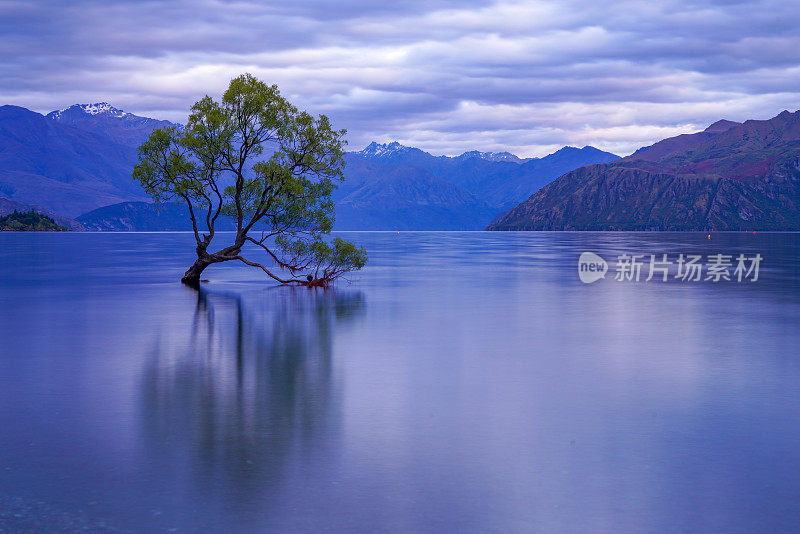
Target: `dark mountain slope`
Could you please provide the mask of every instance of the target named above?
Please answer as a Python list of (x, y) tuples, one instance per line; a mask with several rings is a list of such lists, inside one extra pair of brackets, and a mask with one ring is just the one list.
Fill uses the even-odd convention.
[[(144, 202), (124, 202), (96, 209), (77, 218), (77, 221), (89, 230), (98, 231), (191, 231), (192, 227), (188, 208), (184, 205), (178, 205), (170, 203), (158, 205)], [(216, 231), (235, 230), (236, 226), (228, 217), (220, 217), (215, 226)]]
[(585, 167), (565, 174), (493, 223), (489, 229), (499, 230), (800, 230), (800, 112), (792, 113), (785, 111), (770, 120), (750, 120), (740, 124), (728, 121), (716, 123), (703, 132), (667, 139), (613, 163)]
[(337, 200), (335, 228), (339, 230), (369, 229), (376, 230), (424, 230), (428, 229), (453, 230), (475, 229), (476, 221), (490, 219), (495, 209), (465, 190), (447, 181), (438, 178), (421, 168), (373, 164), (365, 166), (377, 174), (375, 180), (363, 180), (343, 191), (344, 195)]

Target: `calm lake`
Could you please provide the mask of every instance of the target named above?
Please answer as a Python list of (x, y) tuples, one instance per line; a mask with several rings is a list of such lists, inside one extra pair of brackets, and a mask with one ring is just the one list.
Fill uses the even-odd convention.
[[(332, 290), (274, 287), (255, 269), (232, 263), (210, 267), (200, 293), (177, 282), (193, 258), (191, 234), (0, 233), (0, 532), (616, 532), (790, 532), (800, 530), (800, 234), (595, 233), (345, 233), (368, 249), (369, 266)], [(732, 254), (731, 281), (689, 281), (658, 275), (646, 282), (650, 256)], [(578, 278), (578, 257), (588, 250), (609, 261), (606, 277), (587, 285)], [(644, 256), (641, 280), (615, 281), (615, 265), (621, 254)], [(764, 257), (756, 281), (735, 279), (737, 255)]]

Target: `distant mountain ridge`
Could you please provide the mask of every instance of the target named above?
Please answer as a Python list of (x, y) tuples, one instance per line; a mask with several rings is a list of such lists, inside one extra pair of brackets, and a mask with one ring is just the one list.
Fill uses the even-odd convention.
[(665, 139), (616, 162), (584, 167), (565, 174), (492, 223), (488, 228), (494, 230), (800, 230), (800, 112), (783, 112), (769, 120), (750, 120), (740, 123), (725, 120), (716, 122), (703, 131)]
[[(531, 171), (519, 168), (522, 164), (505, 161), (498, 163), (479, 156), (434, 156), (419, 149), (392, 143), (381, 145), (374, 143), (365, 151), (346, 153), (345, 180), (333, 194), (336, 202), (335, 230), (474, 230), (483, 228), (505, 205), (488, 202), (481, 197), (481, 181), (503, 180), (507, 176), (513, 176), (516, 180), (505, 185), (506, 189), (516, 186), (520, 191), (510, 193), (521, 199), (538, 185)], [(96, 209), (77, 218), (80, 223), (92, 230), (114, 231), (191, 230), (185, 208), (168, 205), (159, 207), (143, 202), (123, 202)], [(617, 157), (591, 149), (564, 148), (559, 155), (544, 157), (534, 170), (545, 168), (546, 174), (537, 177), (544, 181), (564, 168), (573, 168), (576, 156), (581, 160), (586, 155), (603, 159)], [(460, 178), (466, 185), (453, 183)], [(474, 186), (478, 194), (470, 191)]]
[[(388, 158), (400, 153), (415, 150), (421, 150), (403, 145), (396, 141), (388, 143), (382, 144), (373, 141), (363, 149), (354, 153), (367, 158)], [(437, 157), (458, 160), (477, 158), (493, 161), (507, 161), (517, 163), (522, 163), (536, 158), (521, 158), (508, 152), (483, 152), (476, 150), (471, 150), (454, 157), (442, 156)]]
[(476, 150), (464, 152), (460, 155), (455, 157), (457, 159), (463, 159), (478, 158), (493, 161), (506, 161), (516, 163), (523, 163), (536, 158), (521, 158), (511, 153), (505, 151), (503, 152), (481, 152)]
[(523, 159), (508, 153), (466, 152), (458, 156), (435, 156), (418, 148), (408, 147), (396, 142), (381, 144), (373, 142), (362, 150), (345, 154), (345, 181), (334, 194), (337, 205), (335, 229), (416, 229), (475, 230), (484, 228), (499, 213), (508, 210), (559, 175), (583, 165), (617, 160), (618, 156), (590, 147), (565, 147), (545, 157)]
[[(149, 198), (130, 175), (137, 159), (137, 148), (154, 129), (172, 126), (181, 129), (181, 125), (128, 113), (105, 102), (78, 104), (43, 115), (17, 106), (0, 106), (0, 195), (19, 203), (39, 206), (50, 213), (77, 219), (92, 212), (98, 229), (136, 229), (139, 222), (148, 230), (161, 223), (173, 228), (176, 222), (154, 206), (146, 207)], [(507, 152), (468, 151), (456, 157), (439, 156), (395, 142), (383, 144), (372, 142), (361, 151), (346, 153), (345, 181), (333, 195), (337, 205), (335, 230), (378, 229), (464, 230), (481, 229), (500, 212), (510, 209), (557, 176), (582, 165), (616, 160), (617, 156), (589, 147), (581, 149), (566, 147), (544, 158), (520, 158)], [(110, 206), (117, 207), (101, 212), (95, 210)]]
[(76, 104), (62, 110), (58, 110), (48, 113), (45, 117), (52, 119), (61, 121), (66, 116), (73, 114), (99, 115), (104, 114), (120, 118), (128, 116), (130, 114), (114, 107), (105, 102), (90, 104)]

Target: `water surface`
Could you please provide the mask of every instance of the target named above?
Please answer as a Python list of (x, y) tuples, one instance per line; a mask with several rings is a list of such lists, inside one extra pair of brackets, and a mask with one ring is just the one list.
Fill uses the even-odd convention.
[[(189, 532), (792, 532), (800, 528), (800, 235), (793, 234), (589, 233), (348, 233), (347, 237), (367, 245), (369, 266), (332, 290), (274, 287), (258, 271), (233, 263), (211, 267), (200, 293), (176, 283), (193, 258), (190, 234), (4, 234), (0, 235), (0, 531)], [(610, 259), (620, 254), (763, 254), (758, 282), (615, 282), (612, 274), (589, 286), (577, 280), (577, 258), (586, 250)]]

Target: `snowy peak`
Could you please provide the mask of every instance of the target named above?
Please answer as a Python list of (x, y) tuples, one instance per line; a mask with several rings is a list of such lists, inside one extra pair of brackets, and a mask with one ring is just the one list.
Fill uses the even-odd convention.
[[(427, 156), (429, 154), (419, 149), (403, 145), (396, 141), (388, 143), (382, 144), (373, 141), (362, 150), (355, 153), (364, 157), (371, 158), (387, 159), (397, 155), (413, 152), (420, 153)], [(472, 150), (455, 157), (441, 156), (440, 158), (456, 160), (467, 160), (473, 158), (478, 158), (494, 162), (503, 161), (518, 163), (522, 163), (530, 159), (522, 159), (508, 152), (483, 152)]]
[(119, 117), (124, 116), (129, 114), (117, 108), (116, 108), (105, 102), (100, 102), (100, 103), (77, 105), (79, 107), (86, 113), (91, 115), (95, 115), (103, 113), (107, 113)]
[(65, 109), (49, 113), (46, 117), (53, 119), (58, 120), (69, 114), (80, 113), (88, 115), (99, 115), (104, 114), (108, 116), (121, 118), (130, 115), (122, 110), (114, 107), (106, 102), (88, 104), (76, 104)]
[(46, 115), (46, 119), (68, 126), (112, 138), (117, 142), (127, 146), (137, 147), (146, 140), (155, 128), (175, 127), (179, 130), (183, 130), (183, 126), (166, 121), (135, 115), (114, 107), (106, 102), (87, 104), (76, 104), (62, 110), (54, 111)]
[[(451, 163), (466, 164), (469, 160), (478, 159), (488, 162), (497, 163), (532, 164), (536, 162), (546, 162), (569, 160), (588, 160), (594, 162), (599, 158), (603, 162), (617, 160), (618, 156), (605, 152), (591, 146), (581, 148), (566, 146), (547, 156), (540, 158), (521, 158), (514, 154), (506, 151), (499, 152), (467, 151), (457, 156), (434, 156), (420, 149), (403, 145), (396, 141), (382, 144), (374, 141), (360, 151), (350, 153), (371, 160), (376, 160), (384, 163), (391, 162), (396, 163), (401, 162), (406, 165), (434, 165)], [(440, 163), (432, 163), (433, 159)]]
[(484, 159), (484, 160), (500, 162), (501, 161), (517, 163), (522, 163), (529, 160), (531, 158), (522, 159), (515, 155), (505, 151), (503, 152), (482, 152), (475, 150), (471, 151), (468, 151), (456, 157), (455, 159), (464, 160), (474, 158)]
[(363, 156), (370, 157), (376, 157), (380, 158), (385, 157), (389, 157), (393, 155), (411, 150), (411, 148), (400, 144), (399, 142), (393, 142), (385, 144), (380, 144), (374, 141), (357, 153)]

